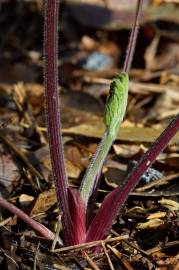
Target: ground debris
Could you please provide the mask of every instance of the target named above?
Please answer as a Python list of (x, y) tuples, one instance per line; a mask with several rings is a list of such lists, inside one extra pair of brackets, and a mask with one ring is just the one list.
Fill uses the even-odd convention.
[[(70, 270), (93, 269), (158, 270), (179, 269), (179, 223), (178, 219), (179, 209), (179, 134), (176, 134), (165, 151), (159, 156), (151, 169), (142, 178), (148, 181), (142, 181), (132, 192), (106, 238), (102, 241), (67, 247), (60, 246), (58, 242), (52, 251), (52, 241), (38, 236), (24, 223), (4, 209), (0, 209), (0, 269), (6, 270)], [(0, 166), (0, 195), (5, 198), (54, 232), (62, 215), (58, 207), (54, 183), (52, 177), (49, 150), (47, 139), (44, 108), (43, 65), (43, 25), (42, 0), (18, 1), (0, 1), (0, 25), (2, 41), (0, 45)], [(101, 137), (104, 130), (103, 113), (111, 79), (121, 70), (132, 20), (133, 9), (137, 1), (66, 0), (62, 2), (60, 14), (59, 41), (59, 63), (62, 124), (66, 168), (71, 186), (77, 188)], [(151, 1), (145, 0), (144, 11), (138, 43), (130, 75), (129, 96), (126, 116), (115, 142), (105, 162), (102, 172), (96, 207), (99, 207), (102, 200), (112, 189), (122, 184), (128, 172), (128, 166), (133, 160), (138, 161), (172, 118), (179, 112), (179, 52), (178, 26), (179, 22), (179, 1), (155, 0)], [(100, 245), (99, 253), (94, 254), (92, 248)]]

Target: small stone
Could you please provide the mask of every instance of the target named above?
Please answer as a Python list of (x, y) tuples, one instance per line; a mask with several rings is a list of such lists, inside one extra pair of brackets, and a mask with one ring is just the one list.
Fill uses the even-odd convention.
[(111, 56), (103, 53), (97, 52), (93, 52), (83, 61), (82, 66), (84, 69), (89, 70), (103, 70), (110, 69), (113, 65), (113, 60)]
[[(163, 174), (157, 170), (153, 168), (148, 168), (144, 174), (142, 176), (140, 180), (141, 181), (145, 183), (150, 183), (152, 181), (160, 179), (163, 177)], [(133, 160), (131, 161), (129, 161), (127, 171), (127, 173), (130, 173), (133, 168), (137, 166), (138, 162)]]

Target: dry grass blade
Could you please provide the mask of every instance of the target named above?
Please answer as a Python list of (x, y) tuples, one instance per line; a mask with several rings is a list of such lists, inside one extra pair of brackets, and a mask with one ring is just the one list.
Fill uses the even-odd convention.
[(88, 263), (92, 268), (94, 270), (100, 270), (100, 269), (97, 265), (90, 257), (87, 253), (83, 251), (82, 253), (84, 258), (85, 258)]
[(156, 187), (166, 184), (170, 181), (178, 177), (179, 177), (179, 173), (174, 173), (176, 174), (169, 175), (165, 177), (161, 178), (163, 179), (158, 179), (154, 181), (143, 186), (144, 187), (136, 188), (137, 193), (138, 192), (140, 192), (153, 188), (151, 187)]
[(7, 250), (5, 250), (1, 248), (0, 247), (0, 251), (2, 251), (2, 252), (5, 256), (6, 258), (12, 262), (12, 266), (13, 264), (18, 268), (16, 269), (20, 269), (17, 263), (12, 256), (9, 255), (6, 251)]
[(140, 253), (145, 257), (148, 259), (151, 259), (150, 255), (145, 251), (144, 251), (138, 247), (134, 245), (126, 240), (125, 239), (125, 243), (129, 246), (133, 248), (133, 249), (138, 251)]
[(37, 270), (37, 263), (39, 251), (40, 242), (39, 241), (35, 252), (34, 263), (33, 270)]
[(122, 255), (116, 248), (112, 247), (109, 245), (106, 246), (113, 252), (113, 253), (116, 257), (116, 258), (120, 260), (120, 261), (123, 265), (125, 268), (122, 269), (133, 270), (133, 268), (129, 263)]
[[(129, 92), (132, 93), (144, 95), (147, 95), (151, 93), (155, 94), (172, 93), (177, 93), (177, 92), (179, 89), (179, 87), (178, 86), (166, 85), (161, 85), (153, 83), (149, 83), (137, 82), (131, 80), (129, 84)], [(84, 75), (82, 78), (80, 77), (83, 81), (83, 82), (90, 83), (100, 84), (108, 86), (110, 85), (111, 81), (112, 80), (100, 77), (94, 78), (88, 75)], [(105, 89), (104, 93), (106, 94), (107, 91)]]
[(115, 270), (109, 255), (105, 245), (106, 244), (102, 243), (102, 246), (105, 254), (108, 261), (109, 266), (111, 270)]
[(0, 227), (2, 227), (9, 223), (10, 222), (12, 218), (10, 217), (0, 222)]
[(78, 244), (79, 245), (74, 245), (70, 246), (57, 249), (56, 249), (52, 252), (57, 253), (73, 250), (77, 250), (86, 249), (97, 246), (102, 245), (102, 243), (106, 243), (113, 242), (122, 241), (127, 239), (130, 237), (127, 235), (122, 235), (124, 236), (120, 236), (104, 240), (100, 240), (86, 243)]

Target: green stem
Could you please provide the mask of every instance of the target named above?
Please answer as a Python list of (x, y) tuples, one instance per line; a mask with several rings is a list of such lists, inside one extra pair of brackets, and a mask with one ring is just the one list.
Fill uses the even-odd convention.
[(82, 181), (80, 189), (81, 195), (85, 203), (86, 207), (92, 202), (95, 195), (95, 192), (98, 186), (98, 181), (104, 161), (105, 160), (114, 140), (116, 139), (119, 129), (124, 117), (126, 109), (128, 96), (128, 81), (129, 83), (128, 75), (124, 72), (117, 75), (113, 80), (110, 86), (109, 94), (107, 98), (106, 107), (104, 113), (104, 122), (106, 126), (106, 130), (99, 145), (93, 158), (92, 159), (88, 169)]
[(134, 53), (138, 31), (139, 25), (139, 20), (141, 12), (143, 0), (138, 0), (136, 9), (135, 18), (129, 40), (126, 57), (122, 73), (117, 75), (115, 79), (111, 82), (109, 94), (107, 98), (106, 106), (104, 116), (104, 120), (106, 127), (106, 131), (103, 136), (101, 141), (85, 175), (82, 181), (80, 188), (81, 195), (87, 208), (89, 200), (96, 189), (99, 176), (104, 161), (108, 153), (113, 142), (117, 136), (118, 130), (123, 120), (125, 113), (127, 104), (128, 92), (128, 86), (129, 80), (127, 74), (130, 68)]
[(98, 146), (95, 154), (92, 159), (90, 164), (83, 178), (80, 188), (81, 195), (84, 201), (86, 206), (87, 206), (89, 198), (92, 195), (97, 183), (99, 171), (100, 173), (105, 159), (111, 147), (115, 137), (116, 137), (115, 134), (112, 134), (110, 133), (106, 130)]

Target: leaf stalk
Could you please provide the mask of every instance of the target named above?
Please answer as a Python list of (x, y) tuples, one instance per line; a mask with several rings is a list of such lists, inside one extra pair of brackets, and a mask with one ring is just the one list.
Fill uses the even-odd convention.
[(113, 220), (116, 216), (118, 212), (125, 202), (129, 195), (129, 194), (135, 187), (144, 173), (153, 163), (156, 159), (159, 154), (165, 149), (169, 142), (179, 129), (179, 113), (175, 117), (167, 127), (157, 139), (143, 156), (136, 167), (135, 166), (131, 172), (124, 181), (122, 185), (114, 189), (110, 194), (106, 196), (102, 203), (102, 204), (92, 222), (90, 225), (87, 235), (87, 241), (103, 239), (106, 233), (109, 229), (111, 225)]
[(2, 197), (0, 197), (0, 206), (8, 210), (22, 220), (26, 223), (42, 236), (47, 239), (52, 240), (55, 238), (54, 233), (52, 232), (47, 228), (43, 225), (36, 221), (30, 217), (25, 213), (21, 210), (12, 204)]
[(52, 167), (52, 173), (55, 181), (56, 187), (57, 196), (60, 207), (63, 212), (63, 216), (62, 220), (65, 239), (65, 244), (70, 244), (71, 242), (72, 233), (70, 227), (71, 223), (71, 219), (69, 210), (68, 193), (67, 189), (68, 187), (68, 182), (65, 170), (64, 157), (61, 129), (59, 96), (58, 87), (58, 21), (59, 1), (57, 0), (49, 1), (51, 0), (45, 0), (44, 11), (45, 9), (44, 19), (45, 17), (44, 30), (44, 71), (45, 93), (46, 120), (47, 124), (48, 137)]

